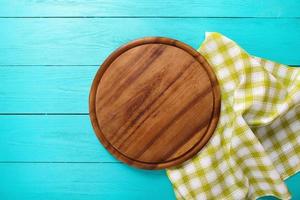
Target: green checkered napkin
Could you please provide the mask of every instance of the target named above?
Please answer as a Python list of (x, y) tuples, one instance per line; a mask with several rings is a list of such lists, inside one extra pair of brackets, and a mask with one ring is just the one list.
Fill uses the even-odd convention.
[(219, 199), (234, 199), (238, 200), (247, 199), (254, 199), (266, 195), (272, 195), (282, 199), (290, 199), (290, 195), (283, 180), (300, 170), (300, 68), (293, 68), (256, 57), (251, 56), (233, 41), (218, 33), (207, 33), (206, 38), (199, 50), (213, 68), (219, 81), (222, 95), (221, 116), (214, 134), (207, 145), (194, 157), (181, 165), (166, 171), (173, 185), (177, 199)]

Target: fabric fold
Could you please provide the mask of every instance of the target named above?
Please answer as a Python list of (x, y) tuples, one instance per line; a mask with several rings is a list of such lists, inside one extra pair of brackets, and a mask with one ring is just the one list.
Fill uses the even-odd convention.
[(300, 171), (300, 69), (291, 67), (250, 55), (232, 40), (218, 33), (207, 33), (199, 51), (207, 60), (213, 69), (218, 79), (222, 95), (221, 114), (216, 130), (207, 145), (195, 156), (181, 165), (167, 170), (167, 174), (173, 185), (177, 199), (254, 199), (267, 195), (272, 195), (282, 199), (290, 199), (290, 195), (284, 181), (288, 177)]

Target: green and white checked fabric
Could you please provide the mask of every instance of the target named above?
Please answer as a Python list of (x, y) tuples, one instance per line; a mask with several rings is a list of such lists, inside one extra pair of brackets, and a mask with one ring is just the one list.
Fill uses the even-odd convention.
[(290, 195), (283, 180), (300, 170), (300, 68), (294, 68), (249, 55), (233, 41), (218, 33), (207, 33), (206, 38), (199, 50), (213, 68), (219, 81), (222, 94), (221, 116), (214, 134), (207, 145), (194, 157), (181, 165), (166, 171), (173, 185), (177, 199), (219, 199), (241, 200), (246, 199), (254, 199), (266, 195), (272, 195), (282, 199), (290, 199)]

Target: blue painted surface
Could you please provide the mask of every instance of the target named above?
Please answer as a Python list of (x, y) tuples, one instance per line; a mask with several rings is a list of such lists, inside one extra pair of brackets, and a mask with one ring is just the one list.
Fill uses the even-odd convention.
[[(203, 38), (205, 30), (221, 32), (236, 41), (252, 54), (287, 64), (300, 66), (300, 0), (291, 0), (283, 2), (275, 0), (258, 1), (248, 0), (240, 1), (232, 0), (170, 1), (154, 0), (150, 1), (92, 0), (53, 1), (47, 0), (32, 1), (18, 0), (1, 0), (0, 13), (0, 199), (175, 199), (172, 188), (164, 171), (147, 171), (132, 168), (118, 162), (100, 145), (94, 134), (88, 118), (88, 96), (90, 84), (98, 66), (109, 53), (122, 44), (139, 37), (154, 35), (172, 37), (183, 41), (197, 49)], [(285, 181), (294, 199), (300, 199), (300, 173)], [(270, 196), (263, 199), (272, 199)]]

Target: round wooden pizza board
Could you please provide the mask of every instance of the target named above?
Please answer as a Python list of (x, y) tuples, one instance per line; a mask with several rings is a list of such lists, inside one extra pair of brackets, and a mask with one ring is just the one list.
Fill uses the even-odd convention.
[(128, 164), (139, 168), (150, 169), (160, 169), (178, 165), (195, 155), (206, 144), (216, 128), (220, 113), (221, 97), (217, 79), (208, 63), (199, 53), (189, 46), (179, 41), (167, 38), (157, 37), (150, 37), (136, 40), (125, 45), (113, 52), (102, 64), (95, 77), (90, 91), (89, 108), (90, 116), (93, 127), (97, 136), (106, 149), (118, 159)]

